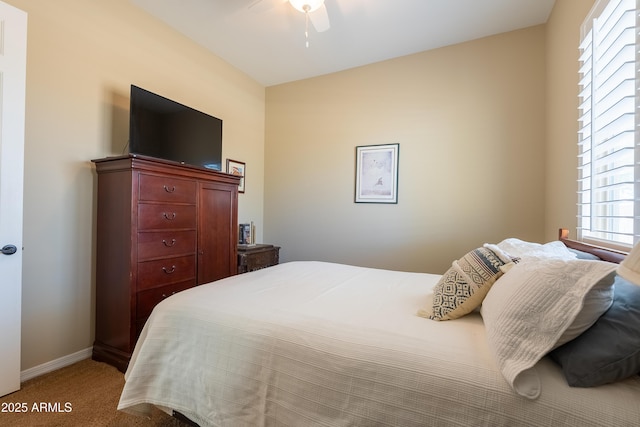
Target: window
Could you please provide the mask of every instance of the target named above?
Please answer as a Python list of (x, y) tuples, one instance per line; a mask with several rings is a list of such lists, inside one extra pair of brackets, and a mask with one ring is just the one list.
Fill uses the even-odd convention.
[(598, 0), (583, 24), (581, 38), (579, 111), (578, 190), (578, 237), (630, 247), (640, 239), (640, 133), (637, 127), (638, 120), (639, 94), (637, 85), (639, 57), (636, 46), (638, 21), (637, 11), (640, 0)]

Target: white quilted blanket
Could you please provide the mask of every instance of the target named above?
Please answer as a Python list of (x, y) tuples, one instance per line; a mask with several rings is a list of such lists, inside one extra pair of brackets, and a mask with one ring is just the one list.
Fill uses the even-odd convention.
[(546, 426), (634, 425), (640, 417), (640, 381), (635, 379), (595, 389), (569, 389), (557, 366), (545, 358), (537, 365), (544, 392), (535, 402), (514, 394), (498, 370), (487, 345), (482, 318), (476, 313), (454, 321), (436, 322), (416, 316), (428, 292), (440, 276), (388, 271), (317, 262), (295, 262), (229, 278), (174, 295), (157, 306), (145, 327), (126, 375), (126, 383), (118, 408), (131, 413), (148, 414), (151, 405), (179, 411), (202, 426), (515, 426), (519, 425)]

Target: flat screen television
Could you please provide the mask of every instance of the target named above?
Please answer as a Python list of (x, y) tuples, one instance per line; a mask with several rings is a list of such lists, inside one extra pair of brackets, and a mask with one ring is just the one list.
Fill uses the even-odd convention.
[(156, 94), (131, 84), (130, 110), (129, 153), (148, 156), (221, 171), (222, 158), (222, 120)]

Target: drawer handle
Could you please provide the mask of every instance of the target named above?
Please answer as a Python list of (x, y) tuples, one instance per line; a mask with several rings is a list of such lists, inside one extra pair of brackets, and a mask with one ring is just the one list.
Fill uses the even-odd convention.
[(166, 294), (162, 294), (162, 299), (165, 299), (169, 297), (170, 296), (174, 295), (176, 292), (174, 291), (172, 292), (170, 292), (172, 293), (168, 295)]
[(176, 213), (174, 212), (171, 213), (163, 212), (163, 217), (168, 220), (174, 220), (176, 217)]
[(162, 243), (167, 247), (171, 247), (175, 245), (176, 243), (176, 239), (172, 239), (171, 242), (167, 242), (164, 238), (162, 241)]
[(175, 192), (176, 188), (177, 187), (173, 186), (170, 189), (167, 185), (163, 185), (164, 190), (168, 193), (172, 193)]
[(170, 274), (174, 273), (176, 269), (175, 265), (173, 265), (169, 270), (167, 267), (163, 267), (162, 269), (166, 274)]

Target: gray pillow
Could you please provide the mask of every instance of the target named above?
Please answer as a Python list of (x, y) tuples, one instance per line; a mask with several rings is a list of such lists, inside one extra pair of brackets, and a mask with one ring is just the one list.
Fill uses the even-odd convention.
[(600, 260), (601, 259), (597, 256), (586, 252), (571, 248), (568, 248), (569, 251), (575, 254), (578, 259), (596, 260)]
[(591, 387), (615, 382), (631, 376), (640, 373), (640, 286), (636, 286), (617, 275), (614, 284), (614, 299), (611, 307), (596, 322), (593, 326), (576, 338), (551, 352), (550, 357), (561, 365), (565, 378), (570, 386), (579, 387)]

